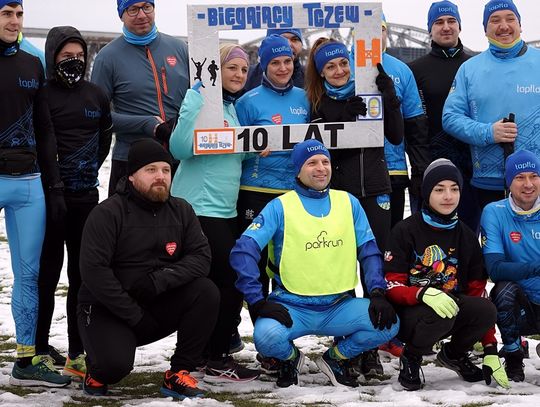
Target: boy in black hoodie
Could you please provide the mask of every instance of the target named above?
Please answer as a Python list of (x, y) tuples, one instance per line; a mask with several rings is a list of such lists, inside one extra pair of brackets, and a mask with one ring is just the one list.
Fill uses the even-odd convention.
[(67, 248), (69, 289), (67, 297), (68, 357), (64, 367), (64, 374), (83, 378), (86, 371), (83, 346), (79, 334), (76, 321), (77, 296), (81, 282), (79, 267), (79, 255), (82, 230), (88, 214), (98, 203), (98, 171), (110, 149), (112, 130), (112, 124), (108, 99), (100, 88), (84, 79), (87, 55), (87, 44), (77, 29), (69, 26), (52, 27), (48, 34), (45, 46), (45, 56), (48, 81), (44, 89), (44, 96), (54, 129), (57, 163), (61, 182), (46, 194), (47, 217), (45, 238), (40, 261), (39, 290), (39, 312), (36, 339), (36, 354), (49, 354), (49, 332), (54, 309), (54, 298), (63, 263), (65, 242)]

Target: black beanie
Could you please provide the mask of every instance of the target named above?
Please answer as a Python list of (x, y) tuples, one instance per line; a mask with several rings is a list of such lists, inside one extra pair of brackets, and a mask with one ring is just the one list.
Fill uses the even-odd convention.
[(146, 165), (156, 162), (168, 162), (172, 167), (172, 157), (158, 141), (148, 138), (133, 141), (128, 154), (128, 161), (127, 163), (128, 175), (131, 175), (138, 170)]
[(444, 158), (440, 158), (435, 160), (428, 166), (424, 172), (421, 193), (422, 193), (422, 197), (425, 203), (429, 204), (429, 197), (434, 187), (440, 182), (446, 180), (450, 180), (456, 182), (458, 185), (461, 192), (462, 189), (463, 181), (461, 173), (453, 163), (449, 160)]

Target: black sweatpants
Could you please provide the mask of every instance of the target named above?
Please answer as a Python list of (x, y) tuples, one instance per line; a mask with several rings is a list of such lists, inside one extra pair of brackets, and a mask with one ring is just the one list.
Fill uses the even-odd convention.
[(392, 185), (392, 192), (390, 195), (391, 221), (391, 229), (399, 222), (404, 219), (405, 197), (405, 189), (407, 188), (407, 184), (397, 183)]
[[(378, 196), (372, 196), (370, 197), (358, 198), (362, 207), (363, 208), (376, 241), (378, 247), (381, 253), (384, 253), (387, 240), (388, 240), (391, 229), (391, 207), (386, 207), (379, 204)], [(367, 287), (365, 282), (364, 273), (360, 272), (360, 279), (363, 291), (363, 298), (369, 298)]]
[(36, 337), (36, 353), (48, 353), (49, 334), (55, 303), (55, 293), (61, 273), (64, 259), (64, 241), (66, 246), (68, 258), (67, 271), (69, 284), (66, 304), (67, 314), (68, 352), (73, 356), (84, 353), (84, 349), (80, 337), (77, 325), (76, 312), (78, 292), (81, 284), (81, 279), (79, 267), (79, 255), (83, 228), (90, 211), (97, 205), (99, 197), (97, 189), (81, 192), (64, 192), (67, 212), (63, 220), (59, 222), (52, 221), (47, 210), (46, 231), (40, 261), (40, 271), (38, 280), (39, 298), (39, 306)]
[(117, 183), (122, 177), (127, 175), (127, 161), (124, 161), (112, 159), (111, 161), (110, 178), (109, 177), (108, 195), (109, 197), (113, 195), (116, 191)]
[(219, 316), (214, 330), (208, 343), (208, 356), (210, 360), (217, 360), (228, 354), (232, 333), (236, 326), (236, 321), (242, 306), (243, 296), (236, 288), (235, 283), (238, 275), (230, 265), (229, 259), (230, 253), (239, 235), (238, 222), (237, 218), (228, 219), (198, 216), (203, 231), (208, 239), (212, 255), (212, 259), (209, 277), (219, 289), (220, 293)]
[(400, 329), (397, 337), (406, 344), (407, 350), (411, 353), (420, 356), (431, 352), (434, 344), (439, 340), (451, 336), (451, 350), (457, 353), (467, 352), (476, 342), (480, 340), (489, 329), (495, 325), (496, 319), (496, 309), (493, 303), (487, 298), (467, 296), (459, 296), (459, 312), (455, 318), (440, 318), (432, 308), (424, 304), (396, 307), (400, 320)]
[(88, 373), (99, 382), (106, 384), (116, 383), (129, 374), (133, 367), (136, 347), (157, 341), (177, 331), (177, 344), (171, 359), (171, 370), (176, 371), (183, 370), (192, 371), (201, 362), (203, 350), (207, 343), (216, 321), (219, 303), (219, 291), (209, 278), (198, 278), (183, 286), (160, 295), (145, 310), (155, 321), (155, 329), (151, 329), (139, 335), (123, 320), (114, 315), (105, 306), (99, 305), (78, 304), (78, 322), (81, 335), (87, 355), (86, 361)]
[(484, 208), (488, 204), (505, 198), (505, 190), (490, 190), (478, 188), (473, 186), (472, 188), (473, 192), (476, 196), (477, 203), (480, 209), (480, 214)]

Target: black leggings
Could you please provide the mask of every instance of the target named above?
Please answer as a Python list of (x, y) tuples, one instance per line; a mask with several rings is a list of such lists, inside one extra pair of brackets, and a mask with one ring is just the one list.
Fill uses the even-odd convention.
[(228, 219), (199, 216), (201, 227), (208, 239), (212, 254), (212, 259), (209, 277), (216, 285), (220, 292), (219, 316), (214, 330), (208, 344), (208, 355), (211, 360), (216, 360), (228, 354), (231, 336), (236, 325), (236, 319), (242, 306), (243, 296), (236, 288), (235, 283), (238, 275), (230, 265), (229, 256), (239, 234), (237, 217)]
[(157, 297), (155, 302), (149, 305), (145, 311), (153, 317), (157, 328), (137, 336), (132, 328), (124, 321), (114, 315), (105, 306), (78, 304), (78, 320), (80, 332), (87, 354), (86, 362), (88, 374), (100, 382), (106, 384), (116, 383), (129, 374), (133, 367), (136, 347), (151, 343), (177, 332), (177, 344), (171, 360), (171, 370), (176, 371), (182, 370), (193, 371), (202, 360), (202, 353), (216, 322), (219, 303), (219, 293), (215, 285), (207, 278), (198, 278), (187, 284)]
[(79, 256), (82, 232), (86, 220), (91, 210), (97, 205), (99, 196), (96, 188), (89, 191), (74, 193), (65, 192), (67, 212), (65, 218), (61, 221), (56, 223), (51, 220), (47, 211), (46, 232), (40, 262), (40, 271), (38, 280), (39, 294), (39, 306), (36, 336), (36, 353), (48, 353), (49, 334), (55, 303), (55, 293), (61, 273), (64, 257), (64, 241), (66, 245), (68, 257), (67, 272), (69, 284), (66, 304), (67, 314), (68, 350), (70, 355), (75, 356), (84, 352), (77, 325), (76, 312), (78, 292), (81, 284), (81, 279), (79, 267)]
[[(378, 248), (382, 254), (385, 250), (385, 246), (389, 236), (391, 228), (391, 208), (380, 204), (377, 196), (371, 196), (373, 197), (358, 198), (362, 207), (363, 208), (376, 241)], [(360, 272), (360, 279), (363, 291), (363, 297), (368, 299), (369, 295), (368, 290), (365, 282), (364, 273)]]
[(496, 309), (493, 303), (487, 298), (467, 296), (459, 296), (459, 312), (455, 318), (440, 318), (432, 308), (424, 304), (400, 307), (396, 307), (400, 320), (400, 328), (397, 338), (406, 343), (408, 351), (416, 355), (422, 355), (430, 353), (434, 344), (440, 339), (452, 336), (450, 341), (451, 349), (457, 354), (467, 352), (477, 341), (481, 339), (488, 330), (496, 324)]

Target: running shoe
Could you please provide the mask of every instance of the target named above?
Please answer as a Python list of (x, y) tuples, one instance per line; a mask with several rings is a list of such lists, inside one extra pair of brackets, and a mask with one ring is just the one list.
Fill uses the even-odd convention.
[(71, 378), (60, 374), (55, 368), (53, 364), (53, 359), (48, 355), (37, 355), (32, 358), (32, 363), (25, 367), (21, 367), (16, 361), (13, 367), (10, 379), (10, 384), (17, 386), (35, 386), (58, 387), (65, 387), (71, 383)]
[(182, 400), (186, 398), (204, 397), (205, 392), (197, 387), (198, 382), (188, 371), (184, 370), (177, 372), (167, 370), (165, 373), (163, 383), (160, 389), (161, 394), (167, 397), (172, 397), (175, 399)]

